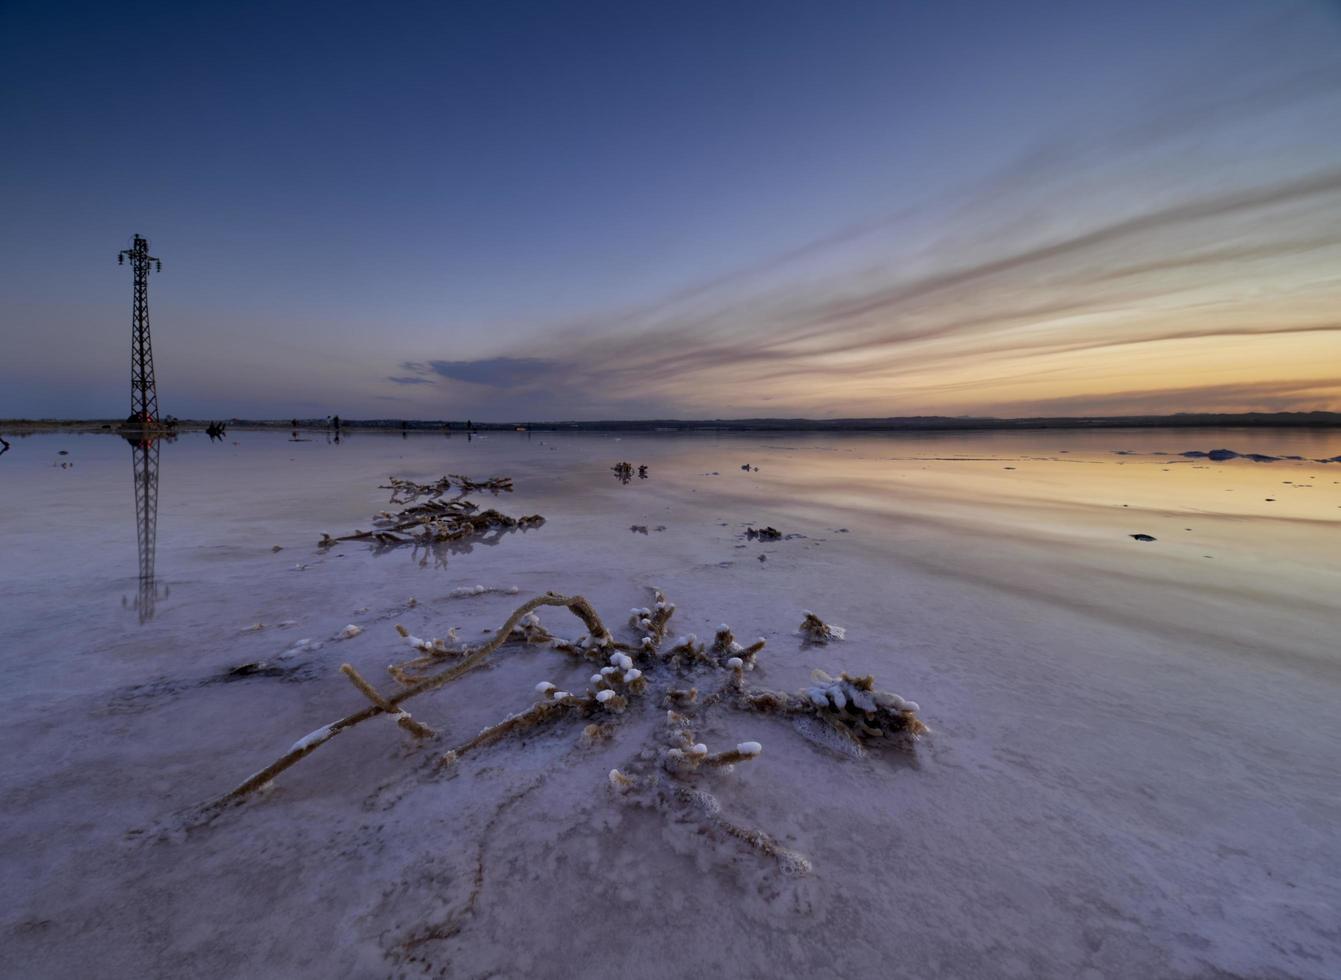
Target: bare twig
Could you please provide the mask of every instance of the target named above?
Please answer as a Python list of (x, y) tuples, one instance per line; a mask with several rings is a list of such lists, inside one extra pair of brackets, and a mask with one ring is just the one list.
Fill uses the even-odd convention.
[(392, 705), (368, 682), (364, 679), (352, 665), (346, 663), (341, 666), (341, 671), (370, 701), (384, 712), (395, 717), (399, 725), (417, 738), (431, 738), (435, 733), (432, 729), (412, 718), (409, 713)]
[(514, 611), (505, 623), (488, 641), (474, 648), (459, 661), (445, 670), (418, 680), (385, 700), (385, 707), (375, 703), (312, 732), (296, 742), (287, 752), (216, 801), (220, 805), (242, 798), (271, 782), (275, 777), (292, 766), (338, 734), (378, 715), (393, 712), (405, 701), (443, 686), (477, 667), (507, 641), (512, 631), (528, 613), (545, 606), (566, 607), (586, 625), (593, 636), (610, 637), (596, 612), (584, 597), (547, 593), (528, 601)]

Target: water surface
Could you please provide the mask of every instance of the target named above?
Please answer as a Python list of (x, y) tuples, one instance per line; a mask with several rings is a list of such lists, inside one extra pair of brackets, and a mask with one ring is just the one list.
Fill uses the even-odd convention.
[[(1320, 431), (1112, 430), (934, 434), (452, 434), (233, 432), (221, 443), (193, 433), (146, 448), (109, 435), (30, 435), (0, 458), (0, 634), (7, 813), (0, 827), (0, 939), (21, 975), (177, 976), (188, 961), (197, 975), (385, 976), (414, 948), (420, 966), (450, 975), (641, 976), (902, 973), (921, 976), (1335, 976), (1341, 963), (1333, 910), (1341, 905), (1338, 595), (1341, 591), (1341, 463), (1341, 434)], [(654, 705), (603, 748), (584, 750), (564, 728), (493, 748), (450, 779), (427, 778), (399, 728), (368, 723), (294, 767), (269, 793), (204, 830), (177, 830), (176, 815), (219, 793), (359, 702), (337, 669), (345, 661), (385, 686), (387, 662), (404, 657), (395, 622), (422, 636), (481, 636), (529, 594), (581, 592), (615, 625), (654, 585), (676, 601), (675, 630), (709, 635), (720, 621), (768, 641), (752, 684), (797, 691), (815, 668), (864, 674), (918, 702), (933, 731), (909, 757), (850, 760), (816, 747), (779, 722), (731, 715), (704, 724), (709, 745), (761, 740), (764, 756), (712, 784), (727, 811), (809, 857), (814, 875), (791, 881), (734, 839), (715, 840), (655, 813), (625, 812), (607, 797), (606, 773), (658, 745)], [(362, 527), (388, 505), (387, 476), (428, 481), (448, 473), (512, 476), (517, 490), (477, 502), (547, 522), (435, 549), (317, 542)], [(425, 701), (415, 712), (455, 743), (529, 704), (537, 679), (581, 690), (591, 669), (547, 650), (520, 650)], [(808, 648), (795, 631), (805, 608), (848, 628), (844, 643)], [(1222, 448), (1277, 457), (1273, 462), (1186, 456)], [(745, 532), (764, 525), (784, 535), (762, 543)]]

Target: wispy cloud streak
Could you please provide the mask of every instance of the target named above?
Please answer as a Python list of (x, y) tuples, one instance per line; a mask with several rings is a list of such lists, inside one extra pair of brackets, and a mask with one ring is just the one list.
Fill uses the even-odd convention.
[[(1051, 146), (955, 201), (874, 219), (638, 308), (554, 328), (524, 351), (472, 362), (424, 361), (437, 376), (508, 389), (514, 394), (543, 391), (546, 405), (571, 405), (574, 416), (594, 412), (591, 392), (600, 392), (601, 410), (643, 415), (652, 406), (702, 414), (744, 414), (764, 405), (774, 414), (904, 414), (1063, 405), (1080, 412), (1163, 400), (1163, 411), (1225, 406), (1238, 397), (1238, 407), (1341, 407), (1341, 382), (1327, 384), (1308, 374), (1320, 362), (1341, 363), (1341, 140), (1296, 160), (1267, 145), (1257, 159), (1211, 179), (1176, 169), (1191, 126), (1211, 144), (1228, 141), (1246, 114), (1291, 111), (1293, 123), (1341, 112), (1341, 66), (1308, 67), (1259, 85), (1166, 107), (1122, 134), (1128, 150), (1097, 159), (1092, 148)], [(1157, 193), (1138, 189), (1163, 167), (1171, 175)]]

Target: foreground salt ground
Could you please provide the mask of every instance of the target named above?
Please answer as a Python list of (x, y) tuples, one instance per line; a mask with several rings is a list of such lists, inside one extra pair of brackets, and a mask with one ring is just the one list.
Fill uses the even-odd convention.
[[(924, 526), (904, 536), (783, 493), (767, 503), (668, 478), (641, 488), (589, 483), (606, 453), (568, 458), (586, 495), (565, 496), (551, 478), (515, 465), (520, 511), (545, 513), (545, 526), (448, 559), (446, 571), (348, 544), (321, 557), (289, 528), (283, 553), (270, 556), (271, 529), (236, 554), (203, 553), (173, 592), (194, 617), (166, 614), (129, 636), (95, 607), (42, 617), (44, 596), (30, 588), (33, 623), (16, 635), (34, 654), (55, 636), (84, 659), (30, 656), (12, 663), (4, 737), (25, 749), (6, 764), (4, 968), (18, 975), (221, 975), (675, 976), (706, 969), (730, 975), (882, 973), (949, 976), (1334, 975), (1339, 953), (1331, 912), (1338, 904), (1336, 667), (1319, 653), (1335, 623), (1301, 591), (1286, 616), (1261, 621), (1273, 594), (1164, 589), (1165, 564), (1144, 573), (1049, 579), (1032, 543)], [(378, 677), (405, 650), (394, 623), (421, 637), (496, 629), (523, 597), (559, 587), (610, 611), (649, 601), (655, 584), (676, 601), (678, 629), (711, 636), (720, 620), (767, 642), (755, 674), (772, 690), (804, 691), (812, 668), (872, 675), (919, 700), (933, 732), (912, 754), (849, 759), (798, 738), (787, 720), (723, 714), (694, 733), (713, 750), (758, 740), (764, 754), (712, 782), (724, 811), (807, 857), (811, 873), (791, 876), (738, 842), (613, 797), (608, 774), (663, 737), (658, 712), (629, 717), (615, 738), (585, 743), (571, 727), (503, 741), (466, 756), (446, 776), (427, 778), (407, 734), (388, 721), (362, 726), (282, 776), (267, 794), (197, 830), (174, 826), (171, 814), (218, 794), (309, 731), (360, 703), (338, 665)], [(591, 664), (556, 671), (554, 652), (522, 649), (463, 679), (414, 714), (458, 741), (533, 703), (537, 678), (583, 690)], [(312, 520), (308, 541), (364, 518), (373, 502), (341, 501)], [(815, 648), (795, 628), (808, 607), (848, 629), (844, 640)], [(737, 550), (749, 522), (807, 535)], [(246, 661), (278, 662), (292, 673), (207, 682)], [(996, 548), (1013, 562), (1010, 592), (991, 580)], [(1054, 545), (1053, 557), (1069, 568), (1093, 555)], [(659, 536), (629, 535), (629, 523), (668, 526)], [(762, 453), (761, 481), (787, 464)], [(1263, 550), (1258, 562), (1307, 562)], [(948, 578), (935, 563), (958, 564), (964, 575)]]

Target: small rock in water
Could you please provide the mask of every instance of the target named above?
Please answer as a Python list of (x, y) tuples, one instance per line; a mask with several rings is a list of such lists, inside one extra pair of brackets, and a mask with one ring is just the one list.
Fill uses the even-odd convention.
[(286, 669), (264, 661), (258, 661), (241, 664), (227, 669), (213, 679), (225, 682), (252, 677), (282, 677), (291, 672), (292, 668)]
[(1153, 535), (1142, 533), (1128, 535), (1135, 540), (1145, 542), (1153, 542), (1157, 540)]

